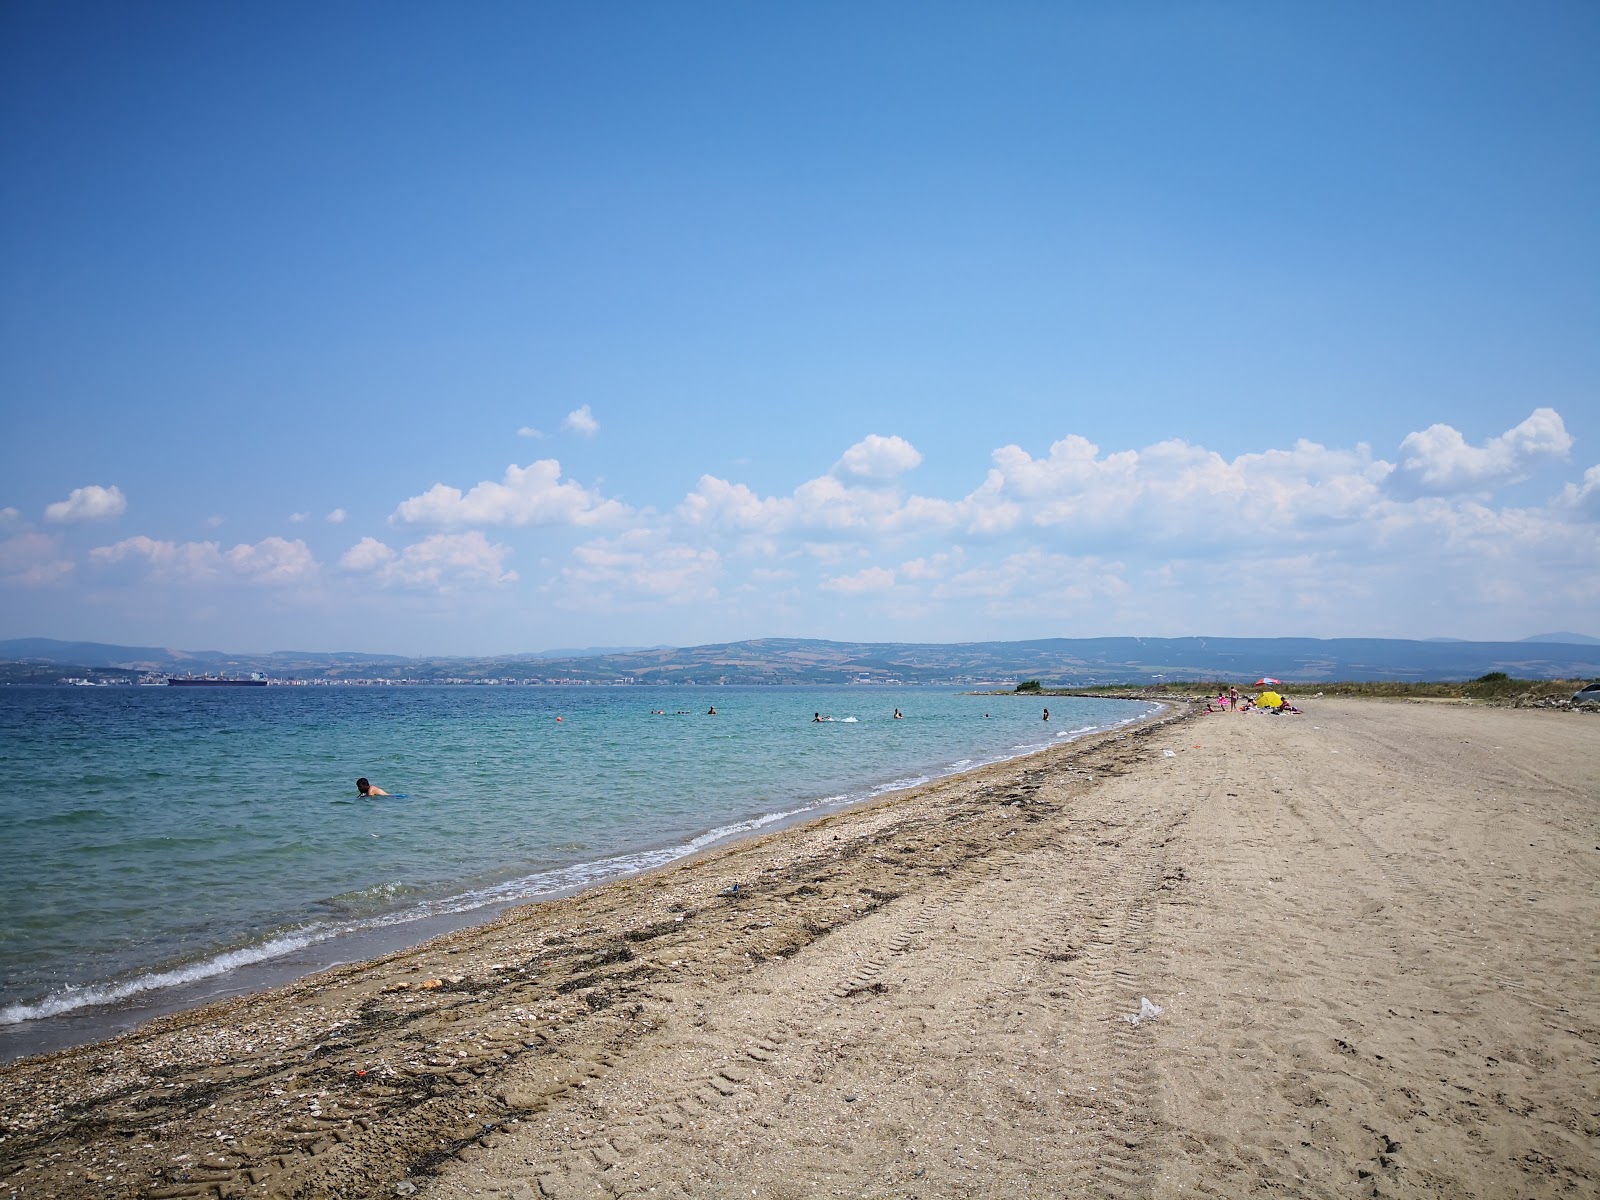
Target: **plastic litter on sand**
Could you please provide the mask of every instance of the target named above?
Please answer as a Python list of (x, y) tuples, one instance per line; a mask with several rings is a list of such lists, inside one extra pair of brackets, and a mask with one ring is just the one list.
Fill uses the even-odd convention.
[(1139, 1012), (1125, 1017), (1131, 1025), (1137, 1026), (1146, 1020), (1152, 1019), (1160, 1015), (1164, 1009), (1152, 1003), (1147, 997), (1142, 997)]

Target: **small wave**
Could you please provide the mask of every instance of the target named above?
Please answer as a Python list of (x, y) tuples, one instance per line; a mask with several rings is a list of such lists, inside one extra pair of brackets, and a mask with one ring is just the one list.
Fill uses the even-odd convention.
[(839, 723), (858, 723), (858, 718), (852, 716), (839, 719)]
[[(931, 780), (1037, 751), (1050, 742), (1033, 742), (988, 756), (956, 760), (945, 770), (896, 778), (855, 792), (825, 795), (791, 808), (725, 824), (667, 846), (570, 864), (448, 897), (421, 900), (418, 890), (396, 882), (332, 896), (320, 902), (340, 918), (304, 925), (249, 946), (225, 951), (192, 963), (150, 971), (122, 980), (64, 987), (33, 1003), (14, 1003), (0, 1009), (0, 1025), (10, 1025), (124, 1001), (142, 993), (194, 983), (283, 956), (332, 939), (428, 919), (526, 903), (581, 889), (624, 875), (651, 870), (689, 856), (718, 843), (819, 811), (926, 784)], [(1134, 723), (1165, 707), (1156, 703), (1135, 716), (1106, 725), (1088, 725), (1055, 736), (1071, 736)], [(573, 842), (563, 849), (582, 853), (582, 844)]]
[(420, 888), (397, 881), (355, 890), (329, 897), (318, 902), (321, 906), (347, 916), (369, 916), (394, 907), (411, 897), (420, 894)]
[[(34, 1003), (19, 1003), (0, 1008), (0, 1025), (18, 1024), (26, 1021), (55, 1016), (88, 1007), (114, 1004), (145, 992), (196, 982), (302, 949), (321, 939), (314, 931), (297, 931), (257, 945), (226, 952), (192, 964), (138, 975), (120, 982), (65, 987)], [(332, 936), (330, 929), (321, 937)]]
[(73, 809), (61, 812), (29, 817), (17, 822), (17, 827), (31, 829), (87, 825), (114, 819), (115, 815), (108, 809), (93, 806)]

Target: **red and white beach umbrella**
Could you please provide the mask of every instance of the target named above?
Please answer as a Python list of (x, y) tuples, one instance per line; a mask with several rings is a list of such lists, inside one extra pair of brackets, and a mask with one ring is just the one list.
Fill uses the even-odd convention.
[(1280, 679), (1264, 676), (1256, 682), (1255, 686), (1261, 687), (1262, 686), (1282, 684)]

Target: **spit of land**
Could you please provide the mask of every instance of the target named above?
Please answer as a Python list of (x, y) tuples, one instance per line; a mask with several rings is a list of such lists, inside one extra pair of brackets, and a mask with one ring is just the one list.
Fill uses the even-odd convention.
[(1304, 716), (1199, 713), (1180, 704), (1159, 721), (943, 781), (445, 937), (419, 948), (156, 1022), (121, 1038), (8, 1066), (0, 1077), (0, 1196), (307, 1197), (1028, 1197), (1041, 1196), (1574, 1197), (1600, 1194), (1600, 719), (1584, 714), (1382, 701), (1306, 700)]

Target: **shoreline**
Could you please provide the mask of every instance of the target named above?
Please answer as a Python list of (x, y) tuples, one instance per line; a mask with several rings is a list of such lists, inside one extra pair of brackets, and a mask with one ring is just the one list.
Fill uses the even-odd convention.
[[(3, 1068), (0, 1195), (541, 1197), (655, 1190), (660, 1196), (1069, 1195), (1092, 1189), (1155, 1195), (1576, 1195), (1595, 1185), (1593, 928), (1598, 927), (1595, 726), (1568, 714), (1334, 701), (1292, 721), (1173, 708), (1154, 721), (956, 776), (445, 936), (418, 948), (153, 1022), (132, 1034)], [(1144, 997), (1164, 1011), (1137, 1024)]]
[[(1128, 703), (1154, 705), (1154, 711), (1128, 718), (1110, 727), (1057, 733), (1057, 740), (970, 766), (948, 768), (907, 786), (888, 785), (845, 800), (817, 798), (791, 811), (760, 816), (725, 829), (713, 829), (689, 836), (682, 853), (650, 865), (616, 867), (586, 881), (562, 885), (513, 899), (488, 900), (318, 937), (265, 956), (171, 983), (143, 986), (110, 1000), (94, 1002), (0, 1026), (0, 1066), (125, 1035), (152, 1020), (267, 991), (332, 970), (353, 967), (420, 947), (442, 936), (482, 928), (526, 906), (545, 904), (691, 861), (708, 852), (891, 799), (900, 794), (1146, 724), (1185, 699), (1149, 697), (1111, 697)], [(145, 971), (126, 982), (188, 972), (249, 949), (242, 947), (189, 963)], [(550, 872), (554, 876), (604, 867), (618, 859), (602, 859)], [(79, 989), (91, 993), (117, 990), (121, 983), (106, 981)], [(622, 858), (643, 858), (659, 852), (639, 851)], [(297, 930), (286, 930), (281, 939), (291, 942)]]

